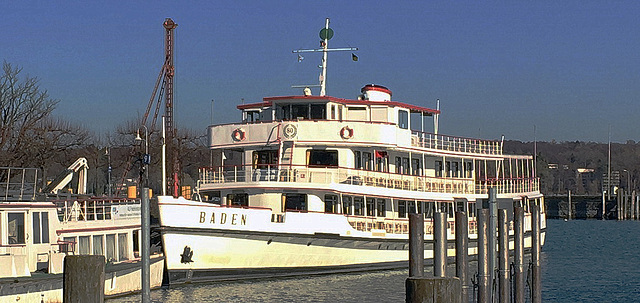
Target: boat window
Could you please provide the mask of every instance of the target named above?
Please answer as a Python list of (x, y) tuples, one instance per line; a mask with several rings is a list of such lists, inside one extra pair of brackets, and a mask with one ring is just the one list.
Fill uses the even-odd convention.
[(335, 120), (336, 118), (336, 105), (331, 105), (331, 120)]
[(376, 212), (376, 208), (375, 199), (373, 198), (367, 198), (366, 201), (366, 210), (367, 216), (375, 216)]
[(420, 159), (412, 158), (412, 175), (422, 175), (420, 174), (421, 170)]
[(407, 204), (407, 213), (417, 213), (416, 204), (416, 202), (414, 201), (408, 201)]
[(249, 205), (248, 200), (248, 194), (246, 193), (235, 193), (231, 194), (227, 194), (227, 205), (236, 206), (247, 206)]
[(293, 120), (298, 119), (308, 119), (309, 117), (309, 105), (307, 104), (294, 104), (296, 105), (291, 105), (291, 116)]
[(326, 119), (326, 104), (311, 104), (310, 107), (310, 118), (315, 120)]
[(78, 248), (78, 253), (81, 255), (87, 255), (91, 254), (90, 247), (90, 236), (81, 236), (79, 237)]
[(284, 193), (285, 201), (285, 210), (299, 210), (306, 211), (307, 209), (307, 195), (305, 194), (300, 194), (286, 193), (285, 195)]
[(32, 212), (33, 221), (32, 219), (33, 231), (33, 243), (36, 244), (45, 243), (49, 243), (49, 239), (48, 212)]
[(250, 123), (252, 122), (256, 122), (260, 120), (260, 112), (258, 111), (246, 111), (246, 122)]
[(377, 216), (380, 217), (386, 217), (386, 200), (384, 199), (377, 199)]
[(253, 168), (263, 169), (272, 168), (276, 168), (278, 161), (278, 150), (264, 150), (260, 151), (253, 151)]
[(409, 124), (408, 113), (407, 111), (403, 110), (399, 110), (398, 113), (398, 127), (402, 128), (403, 129), (408, 129)]
[(476, 203), (474, 202), (469, 202), (468, 209), (468, 217), (475, 217), (476, 215)]
[(354, 197), (354, 215), (364, 216), (364, 204), (363, 197)]
[(221, 204), (221, 192), (219, 191), (207, 191), (201, 193), (201, 196), (204, 202), (216, 204)]
[(409, 169), (409, 158), (403, 157), (402, 160), (402, 174), (409, 174), (410, 170)]
[(129, 259), (128, 254), (128, 234), (126, 233), (119, 233), (118, 236), (118, 253), (119, 261), (127, 260)]
[(343, 214), (346, 214), (351, 215), (352, 213), (352, 198), (349, 196), (343, 196), (342, 199)]
[(372, 154), (369, 152), (364, 152), (362, 153), (363, 159), (363, 169), (366, 170), (372, 170)]
[(8, 240), (9, 244), (25, 244), (25, 217), (24, 213), (8, 213), (7, 230), (8, 228)]
[(338, 120), (340, 120), (341, 122), (342, 118), (342, 113), (343, 107), (342, 105), (338, 105)]
[(354, 157), (355, 161), (354, 168), (357, 169), (362, 169), (362, 156), (360, 151), (354, 151)]
[(423, 215), (424, 213), (425, 218), (432, 218), (434, 217), (435, 207), (435, 203), (433, 202), (422, 202), (423, 205), (422, 210)]
[(459, 175), (459, 162), (452, 162), (452, 177), (456, 177), (456, 179)]
[(366, 108), (362, 107), (347, 107), (347, 120), (358, 121), (366, 121), (367, 119)]
[(60, 252), (65, 253), (71, 253), (71, 254), (75, 253), (75, 249), (76, 239), (75, 237), (64, 237), (63, 239), (64, 243), (60, 245)]
[(406, 218), (407, 216), (406, 207), (407, 209), (407, 201), (400, 200), (399, 202), (398, 200), (398, 217), (401, 218)]
[(316, 167), (338, 167), (338, 154), (337, 150), (315, 150), (311, 149), (307, 151), (308, 165)]
[(325, 196), (325, 212), (330, 213), (339, 213), (338, 196), (333, 194), (328, 194), (326, 195)]
[(443, 173), (442, 175), (443, 166), (442, 161), (435, 161), (435, 176), (438, 177), (442, 177)]
[(112, 261), (116, 261), (116, 235), (114, 234), (110, 234), (106, 235), (106, 258), (107, 262)]
[(465, 166), (465, 172), (466, 170), (465, 177), (468, 178), (472, 178), (473, 165), (472, 162), (467, 162), (467, 164)]
[(395, 173), (400, 174), (402, 172), (401, 157), (395, 157)]
[(94, 235), (93, 238), (93, 255), (104, 255), (103, 242), (103, 235)]
[(375, 154), (375, 170), (377, 171), (384, 172), (388, 172), (389, 161), (388, 160), (388, 153), (385, 151), (381, 151), (377, 150), (373, 153)]
[(141, 240), (140, 237), (140, 230), (134, 230), (132, 234), (133, 250), (134, 256), (132, 257), (138, 257), (140, 254), (140, 248), (139, 241)]

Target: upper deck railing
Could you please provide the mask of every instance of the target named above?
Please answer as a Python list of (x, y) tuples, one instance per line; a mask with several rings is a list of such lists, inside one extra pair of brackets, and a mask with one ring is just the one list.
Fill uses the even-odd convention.
[(428, 133), (417, 131), (412, 131), (411, 145), (415, 147), (465, 153), (489, 155), (502, 155), (502, 144), (500, 141), (475, 139), (471, 138), (458, 137)]
[(37, 184), (39, 176), (39, 170), (35, 168), (0, 167), (0, 202), (5, 201), (25, 201), (32, 200), (36, 197), (37, 191)]
[(262, 168), (258, 168), (238, 166), (228, 166), (213, 168), (200, 168), (199, 186), (255, 182), (271, 182), (275, 183), (284, 182), (288, 183), (342, 184), (387, 188), (423, 192), (458, 194), (488, 194), (489, 187), (495, 187), (500, 194), (539, 192), (539, 178), (519, 178), (487, 179), (475, 181), (471, 178), (451, 177), (433, 177), (409, 175), (334, 167), (289, 166), (285, 167), (269, 166)]

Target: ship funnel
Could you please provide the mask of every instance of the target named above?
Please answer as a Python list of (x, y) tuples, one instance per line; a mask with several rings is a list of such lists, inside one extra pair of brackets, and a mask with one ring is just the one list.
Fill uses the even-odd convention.
[(373, 84), (369, 84), (363, 87), (361, 91), (364, 100), (375, 101), (391, 101), (392, 91), (387, 88), (383, 86)]

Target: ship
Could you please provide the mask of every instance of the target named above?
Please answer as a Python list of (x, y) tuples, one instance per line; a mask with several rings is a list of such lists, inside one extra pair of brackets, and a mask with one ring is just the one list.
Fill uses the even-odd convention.
[[(463, 211), (469, 216), (469, 254), (477, 255), (477, 209), (486, 208), (490, 190), (495, 189), (499, 207), (513, 211), (514, 207), (523, 207), (525, 211), (525, 246), (530, 248), (532, 205), (540, 206), (541, 237), (543, 242), (546, 228), (544, 202), (536, 175), (534, 158), (530, 155), (504, 154), (504, 139), (488, 140), (440, 134), (439, 126), (440, 110), (397, 101), (392, 98), (392, 91), (383, 85), (365, 84), (352, 100), (326, 95), (326, 64), (328, 52), (341, 49), (328, 49), (328, 43), (333, 35), (328, 18), (320, 34), (320, 48), (293, 52), (317, 52), (323, 55), (319, 86), (301, 86), (301, 95), (266, 97), (260, 102), (238, 105), (241, 122), (208, 126), (209, 146), (215, 161), (213, 166), (200, 168), (198, 181), (190, 197), (159, 196), (157, 201), (168, 281), (170, 285), (185, 283), (347, 272), (407, 267), (408, 255), (409, 213), (424, 214), (425, 230), (425, 259), (433, 259), (433, 220), (436, 212), (446, 213), (451, 247), (453, 240), (452, 230), (456, 211)], [(313, 95), (310, 87), (320, 87), (320, 94)]]
[[(86, 194), (87, 159), (81, 157), (45, 186), (39, 186), (42, 182), (42, 171), (36, 168), (0, 167), (0, 302), (63, 302), (64, 258), (70, 255), (100, 255), (105, 257), (104, 294), (106, 298), (134, 293), (141, 290), (141, 265), (140, 250), (141, 210), (140, 199), (133, 197), (94, 197)], [(165, 261), (159, 251), (150, 258), (150, 286), (156, 288), (161, 286)], [(77, 180), (76, 195), (65, 190), (71, 180)]]

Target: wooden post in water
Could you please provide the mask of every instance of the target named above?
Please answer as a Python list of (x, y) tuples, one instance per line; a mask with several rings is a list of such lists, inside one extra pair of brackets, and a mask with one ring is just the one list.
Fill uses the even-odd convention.
[(81, 303), (88, 302), (104, 302), (105, 257), (100, 255), (67, 255), (64, 260), (63, 287), (63, 302)]
[(424, 274), (424, 214), (409, 213), (409, 277), (422, 277)]
[(602, 220), (606, 220), (606, 204), (605, 195), (605, 191), (603, 191), (602, 194)]
[(631, 220), (635, 220), (636, 218), (637, 213), (636, 212), (636, 192), (634, 189), (632, 192), (631, 190), (630, 208), (631, 212), (630, 217)]
[(570, 220), (572, 219), (572, 201), (571, 190), (568, 190), (568, 210), (567, 219)]
[(489, 229), (490, 209), (478, 209), (478, 229), (477, 233), (478, 237), (478, 285), (478, 303), (491, 303), (491, 288), (489, 278), (490, 277), (489, 270)]
[(542, 303), (541, 292), (541, 280), (540, 257), (541, 244), (540, 242), (541, 238), (540, 223), (540, 208), (537, 203), (533, 206), (532, 221), (531, 223), (532, 227), (532, 231), (531, 235), (532, 241), (531, 257), (532, 263), (532, 281), (531, 290), (532, 294), (531, 297), (532, 303)]
[(619, 188), (616, 193), (617, 211), (617, 220), (623, 220), (623, 215), (622, 208), (623, 208), (622, 204), (623, 194), (624, 190), (621, 188)]
[(435, 212), (434, 231), (434, 277), (446, 277), (447, 239), (446, 235), (447, 229), (446, 221), (447, 221), (446, 213), (440, 212)]
[(514, 242), (514, 261), (515, 265), (514, 267), (515, 291), (514, 298), (516, 303), (525, 303), (525, 293), (524, 258), (524, 209), (521, 207), (514, 207), (514, 231), (515, 235)]
[(455, 227), (456, 261), (456, 276), (461, 280), (462, 294), (462, 303), (467, 303), (469, 300), (468, 266), (468, 217), (466, 212), (461, 211), (457, 211), (455, 215)]
[(498, 267), (499, 267), (498, 281), (499, 293), (499, 303), (509, 303), (510, 301), (509, 269), (509, 234), (507, 210), (505, 209), (500, 209), (498, 213), (498, 235), (499, 257)]

